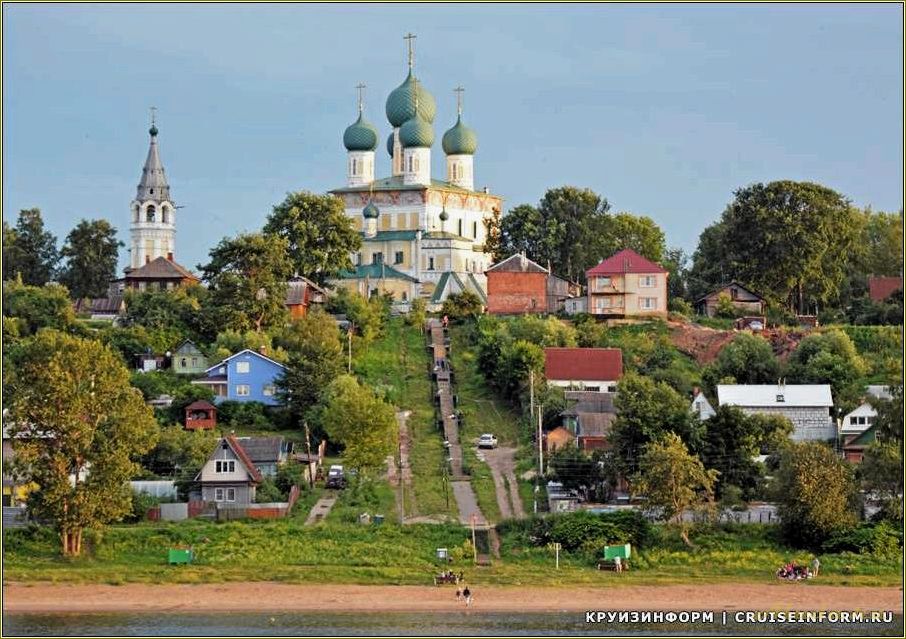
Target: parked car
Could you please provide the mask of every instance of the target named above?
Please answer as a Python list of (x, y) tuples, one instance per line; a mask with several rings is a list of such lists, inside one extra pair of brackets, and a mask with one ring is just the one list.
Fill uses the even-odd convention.
[(346, 487), (346, 478), (343, 466), (341, 465), (332, 465), (329, 469), (326, 482), (326, 487), (330, 488), (341, 489)]
[(481, 435), (478, 442), (478, 448), (488, 448), (492, 449), (497, 447), (498, 441), (496, 437), (492, 434), (486, 434)]
[(760, 321), (756, 320), (750, 322), (748, 326), (751, 331), (755, 332), (762, 331), (764, 328), (764, 324)]

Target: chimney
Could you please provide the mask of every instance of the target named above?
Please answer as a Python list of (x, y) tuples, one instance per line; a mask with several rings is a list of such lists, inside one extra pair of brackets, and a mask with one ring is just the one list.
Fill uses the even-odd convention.
[(259, 353), (264, 356), (267, 356), (267, 346), (262, 344), (259, 348)]
[(173, 262), (173, 254), (172, 252), (168, 252), (167, 255), (167, 260), (171, 262)]

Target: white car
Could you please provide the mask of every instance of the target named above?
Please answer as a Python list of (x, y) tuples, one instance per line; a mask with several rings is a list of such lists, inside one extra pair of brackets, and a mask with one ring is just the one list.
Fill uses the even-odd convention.
[(478, 448), (488, 448), (492, 449), (497, 447), (498, 441), (496, 437), (492, 434), (482, 434), (478, 441)]

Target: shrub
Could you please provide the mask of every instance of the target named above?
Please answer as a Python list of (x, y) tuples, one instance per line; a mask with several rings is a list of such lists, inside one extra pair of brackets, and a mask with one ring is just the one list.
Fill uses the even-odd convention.
[(850, 552), (872, 554), (879, 556), (897, 556), (901, 551), (903, 540), (903, 532), (885, 523), (879, 524), (864, 524), (836, 533), (823, 543), (822, 550), (827, 553)]

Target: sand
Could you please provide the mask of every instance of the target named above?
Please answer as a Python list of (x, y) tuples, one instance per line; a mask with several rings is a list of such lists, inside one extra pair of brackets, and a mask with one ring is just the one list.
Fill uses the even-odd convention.
[[(251, 612), (331, 611), (336, 612), (396, 611), (401, 612), (448, 611), (463, 609), (464, 603), (455, 600), (455, 587), (338, 585), (303, 585), (266, 582), (150, 585), (145, 584), (107, 585), (24, 583), (10, 583), (3, 586), (3, 608), (5, 612), (140, 612), (163, 611), (206, 612), (218, 611)], [(850, 587), (795, 583), (761, 584), (722, 584), (696, 585), (534, 588), (479, 585), (475, 587), (473, 609), (498, 612), (526, 612), (612, 610), (890, 610), (903, 613), (903, 589), (896, 587)]]

